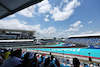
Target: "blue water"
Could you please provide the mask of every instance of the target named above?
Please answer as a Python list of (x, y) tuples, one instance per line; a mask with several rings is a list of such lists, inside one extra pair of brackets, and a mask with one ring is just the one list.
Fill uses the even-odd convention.
[[(99, 57), (100, 59), (100, 49), (94, 49), (80, 48), (30, 48), (27, 50), (36, 50), (47, 51), (51, 52), (49, 51), (54, 52), (55, 52), (67, 54), (71, 54), (80, 55), (89, 56), (88, 52), (89, 54), (90, 52), (90, 56), (93, 57)], [(53, 46), (61, 46), (63, 43), (56, 45), (50, 45)]]

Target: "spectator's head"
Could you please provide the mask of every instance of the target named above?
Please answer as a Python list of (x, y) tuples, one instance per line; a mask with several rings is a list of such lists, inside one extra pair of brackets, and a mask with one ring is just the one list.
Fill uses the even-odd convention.
[(54, 57), (54, 56), (52, 54), (51, 59), (52, 61)]
[(73, 58), (73, 63), (74, 67), (79, 67), (80, 63), (78, 59), (79, 58)]
[(20, 49), (18, 50), (16, 50), (12, 52), (11, 53), (12, 58), (14, 56), (15, 56), (20, 58), (22, 54), (22, 50)]
[(24, 57), (24, 58), (31, 59), (33, 58), (33, 54), (31, 52), (27, 52)]
[(24, 56), (22, 63), (29, 66), (32, 64), (33, 60), (33, 54), (31, 52), (27, 52)]
[(69, 59), (66, 60), (69, 61)]
[(36, 54), (35, 52), (34, 57), (36, 57), (37, 52)]
[(0, 53), (4, 53), (4, 50), (0, 50)]
[(50, 58), (49, 57), (45, 59), (45, 61), (44, 65), (47, 66), (48, 66), (50, 62)]

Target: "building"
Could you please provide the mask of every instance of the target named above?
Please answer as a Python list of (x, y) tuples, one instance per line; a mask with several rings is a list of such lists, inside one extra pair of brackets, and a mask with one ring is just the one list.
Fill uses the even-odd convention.
[(8, 39), (6, 40), (13, 39), (34, 39), (35, 31), (25, 30), (20, 30), (8, 29), (0, 29), (0, 40), (4, 40)]
[(21, 30), (7, 29), (0, 29), (0, 47), (6, 47), (19, 46), (23, 46), (28, 45), (26, 46), (33, 45), (35, 44), (34, 40), (35, 36), (33, 35), (35, 35), (35, 31), (27, 30)]

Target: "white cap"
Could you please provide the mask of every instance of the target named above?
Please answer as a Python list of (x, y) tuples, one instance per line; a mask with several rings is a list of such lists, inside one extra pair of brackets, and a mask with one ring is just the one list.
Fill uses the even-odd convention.
[(36, 54), (36, 56), (37, 58), (39, 54)]
[(4, 52), (4, 50), (1, 50), (1, 52)]

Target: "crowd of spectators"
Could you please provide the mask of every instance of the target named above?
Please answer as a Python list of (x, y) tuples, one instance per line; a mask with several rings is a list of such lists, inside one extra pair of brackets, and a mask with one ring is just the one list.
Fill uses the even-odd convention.
[(98, 66), (97, 64), (89, 63), (91, 64), (81, 62), (78, 58), (64, 58), (61, 60), (58, 59), (60, 58), (54, 57), (50, 52), (50, 55), (40, 54), (29, 52), (24, 52), (20, 49), (12, 50), (14, 49), (7, 49), (9, 50), (5, 49), (0, 49), (0, 67), (100, 67), (98, 63)]

